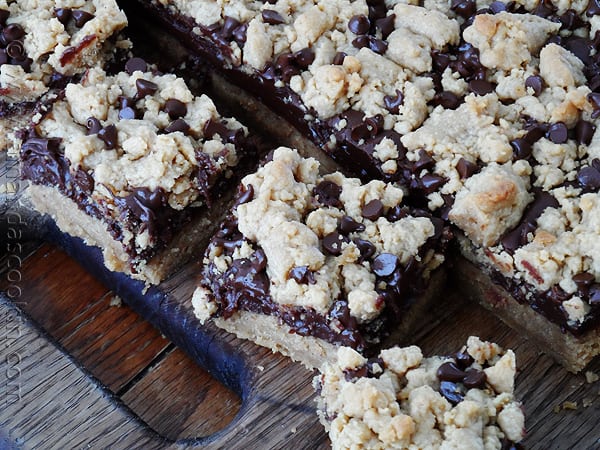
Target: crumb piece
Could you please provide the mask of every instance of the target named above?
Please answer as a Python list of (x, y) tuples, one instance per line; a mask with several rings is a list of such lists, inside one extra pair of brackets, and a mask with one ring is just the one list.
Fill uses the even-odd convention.
[(582, 401), (582, 406), (585, 408), (587, 408), (593, 404), (593, 399), (585, 398)]
[(114, 295), (110, 300), (110, 301), (109, 305), (112, 306), (117, 307), (121, 307), (123, 302), (122, 301), (122, 300), (118, 295)]
[(563, 410), (576, 410), (578, 409), (578, 405), (577, 402), (568, 401), (564, 401), (566, 402), (563, 402), (562, 407)]
[(585, 374), (586, 382), (589, 384), (593, 383), (599, 380), (600, 378), (600, 376), (592, 371), (586, 371)]
[(561, 411), (561, 405), (558, 404), (554, 406), (553, 411), (556, 415), (557, 414)]
[(194, 292), (192, 298), (192, 303), (194, 310), (196, 316), (200, 321), (203, 324), (216, 312), (218, 308), (215, 302), (211, 298), (210, 291), (202, 287), (198, 287)]

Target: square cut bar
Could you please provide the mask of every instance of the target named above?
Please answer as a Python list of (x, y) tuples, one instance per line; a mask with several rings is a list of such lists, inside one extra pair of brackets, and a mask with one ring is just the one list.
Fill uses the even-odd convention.
[(402, 205), (403, 191), (399, 188), (377, 180), (364, 184), (355, 178), (348, 178), (337, 172), (320, 176), (317, 160), (301, 157), (296, 151), (281, 146), (273, 152), (272, 159), (255, 173), (244, 177), (235, 208), (213, 238), (206, 252), (201, 280), (192, 300), (197, 317), (203, 322), (212, 317), (218, 326), (284, 354), (313, 369), (332, 358), (338, 346), (349, 346), (368, 355), (387, 341), (402, 339), (413, 328), (440, 286), (442, 254), (449, 235), (442, 220), (433, 218), (425, 211), (410, 210)]
[(113, 59), (120, 48), (124, 53), (130, 43), (120, 40), (117, 35), (127, 24), (127, 19), (114, 0), (90, 0), (60, 1), (2, 0), (0, 4), (0, 150), (8, 149), (11, 154), (17, 154), (20, 140), (17, 130), (27, 127), (35, 112), (36, 102), (47, 94), (63, 87), (67, 80), (81, 74), (88, 68), (98, 65), (102, 66)]
[(339, 348), (335, 363), (326, 365), (313, 381), (318, 394), (318, 415), (329, 434), (333, 450), (354, 448), (369, 449), (512, 449), (523, 448), (519, 443), (524, 437), (524, 414), (520, 403), (514, 399), (515, 355), (511, 350), (504, 351), (497, 345), (472, 336), (460, 351), (449, 357), (436, 356), (425, 358), (417, 346), (403, 348), (395, 347), (382, 350), (378, 356), (367, 359), (350, 348)]
[(212, 233), (211, 226), (221, 220), (221, 211), (229, 208), (226, 199), (232, 197), (237, 182), (236, 171), (256, 158), (254, 140), (247, 137), (247, 130), (237, 120), (221, 117), (209, 97), (193, 94), (182, 79), (170, 74), (161, 74), (151, 71), (143, 60), (133, 57), (125, 65), (125, 71), (109, 77), (101, 68), (89, 69), (79, 83), (70, 83), (48, 112), (31, 131), (20, 151), (22, 176), (32, 182), (28, 190), (36, 208), (53, 216), (61, 230), (84, 239), (88, 244), (100, 247), (103, 251), (105, 265), (112, 270), (125, 272), (148, 283), (157, 284), (194, 253), (202, 250)]
[(222, 3), (175, 0), (161, 2), (137, 0), (194, 52), (209, 59), (216, 69), (217, 86), (252, 111), (265, 104), (302, 133), (308, 141), (366, 180), (375, 178), (395, 182), (407, 188), (407, 203), (425, 208), (457, 227), (462, 254), (482, 272), (476, 277), (467, 263), (457, 265), (457, 276), (466, 281), (460, 285), (519, 331), (524, 331), (541, 343), (541, 349), (556, 356), (569, 370), (580, 371), (600, 350), (600, 266), (596, 248), (600, 235), (595, 225), (600, 177), (600, 73), (598, 35), (600, 10), (594, 2), (561, 2), (501, 3), (489, 1), (425, 2), (422, 6), (376, 0), (231, 1)]

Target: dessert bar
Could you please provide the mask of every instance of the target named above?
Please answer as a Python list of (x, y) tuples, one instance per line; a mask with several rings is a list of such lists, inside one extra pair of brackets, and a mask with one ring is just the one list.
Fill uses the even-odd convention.
[(461, 252), (474, 266), (461, 259), (454, 272), (465, 288), (517, 329), (526, 331), (571, 370), (581, 370), (600, 350), (600, 265), (595, 248), (600, 237), (595, 225), (600, 177), (599, 137), (596, 132), (600, 113), (600, 64), (598, 60), (600, 8), (593, 2), (426, 1), (418, 4), (372, 0), (231, 1), (222, 3), (177, 0), (157, 1), (138, 0), (145, 10), (197, 54), (212, 63), (215, 82), (233, 101), (252, 109), (266, 105), (296, 128), (313, 145), (365, 180), (380, 179), (407, 188), (406, 203), (426, 210), (456, 226)]
[(420, 349), (414, 346), (404, 348), (394, 347), (383, 350), (375, 357), (367, 359), (352, 349), (343, 347), (338, 350), (336, 363), (327, 364), (313, 382), (318, 393), (319, 417), (329, 434), (333, 449), (363, 448), (368, 449), (449, 449), (454, 448), (477, 449), (511, 449), (522, 448), (519, 442), (524, 436), (524, 415), (521, 404), (514, 399), (515, 355), (511, 350), (504, 351), (495, 344), (482, 341), (476, 337), (469, 337), (466, 346), (453, 356), (424, 358)]
[(234, 190), (236, 170), (243, 160), (255, 158), (256, 147), (241, 124), (218, 113), (212, 101), (205, 95), (194, 95), (183, 80), (174, 75), (154, 72), (141, 58), (131, 58), (125, 65), (125, 70), (111, 77), (98, 67), (87, 70), (80, 82), (68, 84), (58, 99), (30, 131), (21, 148), (20, 155), (23, 177), (31, 182), (28, 192), (36, 208), (53, 216), (61, 230), (84, 239), (88, 244), (98, 246), (103, 250), (104, 262), (109, 269), (127, 273), (148, 283), (158, 283), (205, 244), (211, 233), (212, 223), (219, 220), (221, 210), (227, 208), (228, 191)]
[(8, 149), (11, 154), (17, 154), (20, 142), (19, 130), (26, 127), (34, 114), (38, 100), (49, 93), (64, 87), (66, 81), (84, 72), (87, 67), (102, 66), (114, 58), (119, 49), (125, 51), (129, 43), (116, 35), (127, 25), (127, 19), (114, 0), (88, 0), (60, 1), (4, 0), (0, 2), (0, 151)]
[(400, 188), (377, 180), (364, 184), (359, 179), (346, 177), (337, 172), (319, 176), (319, 163), (311, 158), (303, 158), (295, 151), (282, 146), (274, 151), (271, 159), (255, 173), (244, 177), (235, 206), (211, 241), (205, 255), (200, 287), (195, 291), (192, 302), (197, 316), (203, 322), (213, 317), (218, 326), (292, 357), (310, 367), (317, 367), (333, 357), (338, 346), (348, 346), (369, 355), (387, 339), (396, 341), (406, 336), (428, 305), (430, 298), (440, 289), (441, 273), (438, 269), (444, 259), (442, 252), (450, 235), (442, 220), (433, 218), (426, 211), (409, 209), (402, 204), (404, 193)]

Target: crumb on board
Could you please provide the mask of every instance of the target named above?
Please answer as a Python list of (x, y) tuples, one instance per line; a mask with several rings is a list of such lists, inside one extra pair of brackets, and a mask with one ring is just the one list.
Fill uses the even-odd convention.
[(566, 402), (563, 402), (562, 407), (563, 410), (576, 410), (578, 409), (578, 405), (577, 402), (568, 401), (564, 401)]
[(258, 365), (257, 368), (260, 372), (263, 372), (265, 369), (265, 367), (261, 365)]
[(121, 307), (122, 305), (122, 300), (118, 295), (114, 295), (110, 300), (109, 306)]
[(587, 408), (592, 405), (593, 401), (593, 399), (585, 398), (582, 400), (582, 404), (584, 408)]
[(585, 374), (586, 382), (589, 384), (593, 383), (599, 380), (600, 378), (600, 376), (592, 371), (586, 371)]

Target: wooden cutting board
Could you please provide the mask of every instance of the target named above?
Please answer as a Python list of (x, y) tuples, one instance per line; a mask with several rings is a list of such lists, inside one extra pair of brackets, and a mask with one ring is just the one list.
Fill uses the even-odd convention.
[[(11, 210), (2, 209), (0, 268), (0, 448), (145, 448), (190, 447), (239, 449), (272, 448), (327, 448), (328, 440), (316, 418), (311, 380), (314, 374), (288, 359), (230, 335), (210, 325), (201, 327), (192, 314), (190, 298), (195, 285), (196, 263), (189, 264), (162, 285), (144, 292), (142, 284), (104, 269), (99, 251), (58, 232), (50, 222), (14, 205)], [(518, 360), (517, 397), (523, 401), (527, 416), (527, 448), (586, 449), (599, 448), (600, 382), (588, 383), (584, 374), (571, 375), (483, 309), (461, 297), (453, 288), (441, 294), (427, 321), (411, 343), (419, 344), (427, 355), (455, 352), (472, 333), (515, 349)], [(110, 307), (110, 301), (116, 294), (144, 318), (138, 316), (127, 308)], [(10, 160), (0, 162), (0, 186), (7, 185)], [(600, 375), (600, 362), (597, 358), (588, 369)], [(170, 341), (186, 352), (194, 364), (173, 347)], [(39, 238), (52, 244), (40, 245)], [(11, 229), (21, 230), (18, 237)]]

